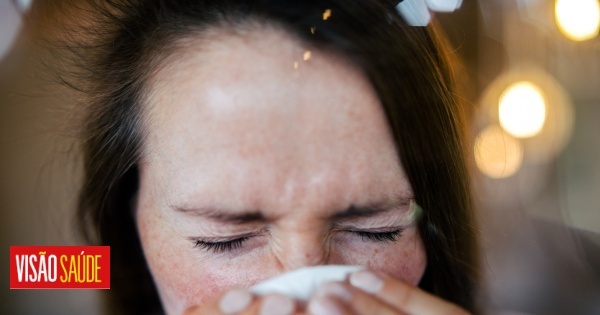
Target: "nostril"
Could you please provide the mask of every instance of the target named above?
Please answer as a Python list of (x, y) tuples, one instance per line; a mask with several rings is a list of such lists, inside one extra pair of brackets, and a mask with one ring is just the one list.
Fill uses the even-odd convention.
[(323, 265), (327, 264), (327, 261), (325, 256), (323, 252), (312, 252), (308, 253), (305, 253), (305, 259), (304, 263), (301, 267), (315, 266), (319, 265)]
[(323, 265), (327, 265), (327, 257), (326, 253), (322, 250), (314, 249), (309, 250), (301, 251), (294, 251), (284, 257), (280, 260), (284, 271), (288, 271), (305, 267)]

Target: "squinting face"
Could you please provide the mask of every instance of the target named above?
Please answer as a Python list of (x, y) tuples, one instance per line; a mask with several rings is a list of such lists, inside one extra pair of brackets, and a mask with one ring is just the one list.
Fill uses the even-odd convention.
[(392, 137), (376, 94), (362, 73), (339, 56), (308, 48), (288, 35), (274, 30), (264, 29), (259, 32), (245, 34), (217, 33), (211, 38), (188, 44), (153, 80), (150, 99), (146, 107), (147, 135), (144, 158), (140, 166), (140, 186), (136, 217), (143, 249), (166, 312), (174, 314), (234, 287), (245, 287), (286, 271), (306, 266), (325, 264), (361, 265), (384, 272), (413, 284), (418, 284), (426, 265), (425, 252), (415, 223), (408, 211), (413, 192), (396, 154)]

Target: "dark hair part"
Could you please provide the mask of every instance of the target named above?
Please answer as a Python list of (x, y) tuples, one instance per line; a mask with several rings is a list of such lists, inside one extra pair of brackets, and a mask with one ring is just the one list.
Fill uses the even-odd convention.
[[(133, 215), (133, 202), (138, 186), (137, 164), (140, 158), (144, 135), (142, 110), (149, 77), (178, 49), (180, 40), (200, 35), (209, 28), (228, 27), (243, 27), (247, 21), (282, 27), (294, 36), (318, 49), (332, 51), (346, 58), (361, 68), (377, 92), (395, 138), (398, 154), (413, 188), (416, 200), (424, 210), (418, 227), (426, 249), (428, 263), (419, 287), (475, 313), (478, 255), (466, 155), (469, 151), (464, 143), (466, 133), (465, 114), (454, 93), (453, 80), (446, 47), (434, 26), (424, 27), (408, 27), (394, 9), (394, 1), (380, 0), (311, 0), (295, 1), (273, 0), (188, 0), (172, 1), (150, 0), (90, 0), (81, 9), (92, 14), (95, 20), (78, 30), (85, 43), (76, 55), (80, 69), (86, 69), (83, 90), (88, 96), (83, 135), (85, 177), (78, 212), (82, 229), (90, 243), (111, 245), (111, 290), (106, 291), (113, 313), (145, 313), (160, 312), (160, 302), (142, 251)], [(324, 20), (322, 14), (327, 9), (331, 10), (331, 17)]]

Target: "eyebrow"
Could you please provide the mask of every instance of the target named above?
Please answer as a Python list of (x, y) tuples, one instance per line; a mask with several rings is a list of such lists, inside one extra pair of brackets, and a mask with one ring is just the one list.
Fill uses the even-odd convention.
[(411, 200), (414, 199), (410, 196), (397, 196), (390, 201), (383, 203), (382, 202), (363, 205), (350, 205), (346, 210), (337, 213), (332, 216), (331, 219), (337, 220), (359, 218), (370, 217), (393, 210), (401, 206), (409, 205)]
[(206, 218), (226, 223), (244, 224), (251, 223), (261, 222), (265, 222), (270, 221), (259, 211), (251, 211), (236, 213), (232, 213), (228, 211), (211, 208), (192, 208), (174, 207), (170, 207), (179, 212), (184, 213), (192, 215)]
[[(178, 212), (188, 214), (194, 216), (202, 217), (225, 223), (243, 224), (254, 223), (262, 223), (272, 221), (260, 211), (256, 210), (235, 213), (224, 209), (210, 208), (190, 208), (171, 206), (171, 208)], [(349, 219), (370, 217), (393, 210), (401, 206), (409, 205), (413, 197), (411, 196), (395, 196), (392, 200), (363, 205), (351, 205), (343, 211), (335, 213), (328, 218), (335, 220)]]

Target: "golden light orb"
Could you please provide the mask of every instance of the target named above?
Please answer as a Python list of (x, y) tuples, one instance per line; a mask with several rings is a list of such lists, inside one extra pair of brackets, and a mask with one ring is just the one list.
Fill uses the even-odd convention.
[(555, 16), (557, 24), (562, 33), (569, 39), (577, 41), (582, 41), (592, 39), (598, 35), (600, 27), (600, 5), (597, 0), (557, 0), (555, 4)]
[(491, 178), (497, 179), (509, 177), (516, 173), (522, 165), (523, 157), (523, 148), (519, 140), (512, 137), (501, 129), (500, 125), (492, 125), (483, 130), (475, 139), (474, 148), (476, 165), (482, 173)]
[(546, 117), (546, 103), (544, 93), (533, 83), (525, 81), (515, 83), (508, 87), (500, 97), (498, 111), (500, 124), (502, 128), (515, 137), (520, 138), (531, 137), (537, 135), (543, 128)]

